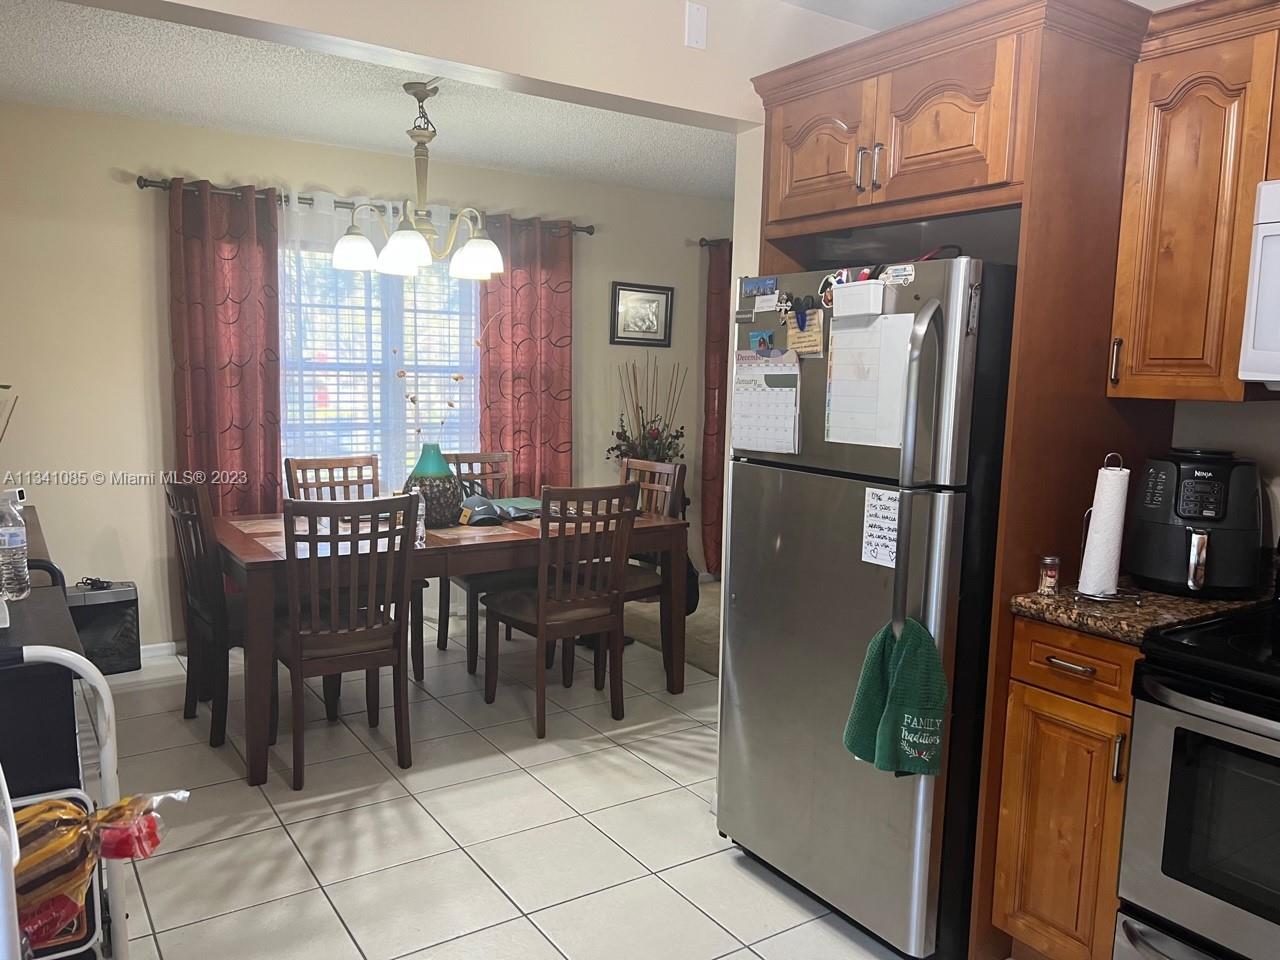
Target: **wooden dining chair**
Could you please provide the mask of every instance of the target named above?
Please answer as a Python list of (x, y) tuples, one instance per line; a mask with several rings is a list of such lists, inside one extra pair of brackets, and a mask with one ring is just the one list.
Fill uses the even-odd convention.
[[(684, 483), (687, 465), (630, 458), (620, 460), (620, 483), (636, 483), (639, 488), (638, 513), (666, 517), (679, 517), (684, 503)], [(662, 577), (657, 556), (638, 555), (633, 557), (625, 570), (622, 590), (625, 601), (638, 601), (660, 596), (662, 592)], [(675, 612), (665, 611), (662, 620), (664, 666), (669, 658), (668, 634), (672, 627), (669, 618)], [(588, 642), (595, 643), (597, 648), (597, 686), (601, 686), (599, 659), (602, 652), (599, 638), (583, 638)], [(546, 654), (548, 669), (554, 664), (555, 648), (549, 647)]]
[(379, 493), (379, 464), (377, 454), (304, 458), (285, 458), (285, 465), (287, 494), (290, 498), (302, 500), (351, 500), (376, 498)]
[[(314, 457), (310, 458), (285, 458), (287, 494), (292, 499), (316, 501), (346, 501), (376, 498), (379, 494), (379, 457), (375, 454)], [(340, 673), (323, 677), (323, 687), (327, 718), (332, 722), (338, 719), (342, 678)], [(411, 602), (420, 621), (422, 608), (421, 591), (417, 589)], [(420, 588), (425, 590), (427, 583), (421, 580)]]
[(411, 765), (407, 680), (407, 635), (409, 620), (412, 554), (415, 538), (418, 499), (414, 494), (367, 500), (285, 500), (284, 511), (286, 580), (288, 588), (288, 617), (276, 623), (273, 670), (270, 742), (276, 741), (279, 714), (277, 664), (282, 663), (289, 669), (292, 694), (293, 788), (300, 791), (304, 781), (304, 680), (314, 676), (330, 677), (349, 671), (365, 671), (368, 720), (371, 728), (379, 723), (379, 672), (384, 665), (392, 668), (397, 757), (401, 769)]
[(166, 504), (177, 542), (183, 597), (182, 609), (188, 656), (184, 708), (184, 718), (196, 717), (198, 700), (212, 700), (212, 718), (209, 741), (212, 747), (224, 744), (228, 701), (229, 648), (242, 645), (243, 627), (243, 607), (226, 596), (214, 529), (209, 487), (204, 484), (166, 482), (165, 487)]
[[(445, 459), (461, 479), (464, 496), (480, 495), (490, 498), (514, 497), (514, 456), (510, 451), (445, 454)], [(479, 597), (490, 590), (502, 590), (534, 585), (534, 571), (530, 569), (455, 576), (449, 580), (466, 591), (466, 643), (468, 671), (474, 675), (478, 664), (478, 631)], [(437, 633), (437, 647), (442, 650), (447, 649), (450, 617), (450, 591), (442, 583), (439, 599)], [(415, 678), (423, 678), (415, 659)], [(511, 626), (506, 627), (506, 640), (511, 640)], [(415, 656), (421, 656), (416, 649)]]
[(481, 601), (486, 606), (485, 701), (491, 704), (496, 697), (499, 653), (498, 630), (499, 623), (517, 627), (535, 637), (536, 706), (535, 729), (537, 738), (546, 737), (546, 649), (559, 639), (563, 641), (562, 659), (567, 683), (571, 682), (574, 661), (573, 642), (578, 635), (598, 635), (607, 638), (611, 710), (614, 719), (623, 719), (622, 646), (624, 625), (622, 584), (639, 491), (638, 484), (577, 488), (543, 487), (537, 587), (485, 593)]

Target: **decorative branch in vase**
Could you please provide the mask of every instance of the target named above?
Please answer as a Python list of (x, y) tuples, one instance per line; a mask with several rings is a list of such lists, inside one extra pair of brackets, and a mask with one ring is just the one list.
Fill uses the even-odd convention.
[(685, 427), (674, 423), (688, 373), (688, 367), (674, 362), (665, 377), (658, 361), (647, 354), (643, 366), (634, 360), (619, 366), (618, 371), (621, 393), (622, 411), (613, 437), (614, 443), (606, 449), (606, 458), (619, 460), (626, 458), (673, 462), (684, 458)]
[[(415, 383), (410, 384), (407, 370), (400, 366), (394, 375), (405, 383), (405, 400), (412, 415), (415, 443), (422, 443), (420, 455), (404, 485), (403, 493), (417, 492), (424, 498), (421, 510), (423, 525), (428, 528), (448, 527), (456, 523), (460, 515), (463, 492), (459, 478), (450, 468), (442, 453), (439, 442), (424, 442), (421, 421), (421, 406)], [(465, 374), (454, 372), (449, 379), (456, 384), (465, 381)], [(456, 409), (458, 405), (453, 399), (445, 399), (448, 409)], [(399, 349), (392, 347), (392, 355), (398, 355)], [(446, 422), (442, 419), (436, 426), (442, 428)]]

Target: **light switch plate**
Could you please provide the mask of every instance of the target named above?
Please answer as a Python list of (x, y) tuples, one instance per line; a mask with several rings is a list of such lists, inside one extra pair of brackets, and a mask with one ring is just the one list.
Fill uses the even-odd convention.
[(685, 37), (684, 42), (686, 46), (695, 49), (703, 50), (707, 49), (708, 12), (706, 5), (686, 0), (685, 9)]

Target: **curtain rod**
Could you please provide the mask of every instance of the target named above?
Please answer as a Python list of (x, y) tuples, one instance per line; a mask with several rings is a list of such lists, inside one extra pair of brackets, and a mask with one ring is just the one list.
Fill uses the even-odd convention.
[[(138, 189), (143, 190), (151, 188), (169, 191), (172, 186), (171, 178), (152, 179), (139, 175), (135, 181)], [(571, 232), (590, 236), (595, 234), (595, 226), (570, 224)], [(239, 191), (234, 189), (212, 186), (210, 192), (216, 195), (239, 196)], [(296, 198), (299, 206), (312, 206), (315, 200), (311, 195), (299, 194)], [(351, 210), (355, 205), (350, 201), (335, 199), (334, 206), (338, 209)], [(277, 190), (277, 201), (282, 204), (286, 203), (286, 194)], [(387, 208), (381, 204), (371, 204), (382, 214), (387, 215)], [(184, 184), (184, 190), (196, 190), (194, 184)], [(391, 216), (398, 216), (398, 207), (392, 206)], [(259, 190), (260, 195), (266, 191)]]

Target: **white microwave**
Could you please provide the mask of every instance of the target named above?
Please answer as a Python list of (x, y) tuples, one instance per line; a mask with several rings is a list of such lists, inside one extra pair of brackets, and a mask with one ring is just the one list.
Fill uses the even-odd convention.
[(1280, 391), (1280, 180), (1261, 182), (1257, 191), (1250, 269), (1239, 374), (1241, 381), (1261, 381), (1270, 389)]

